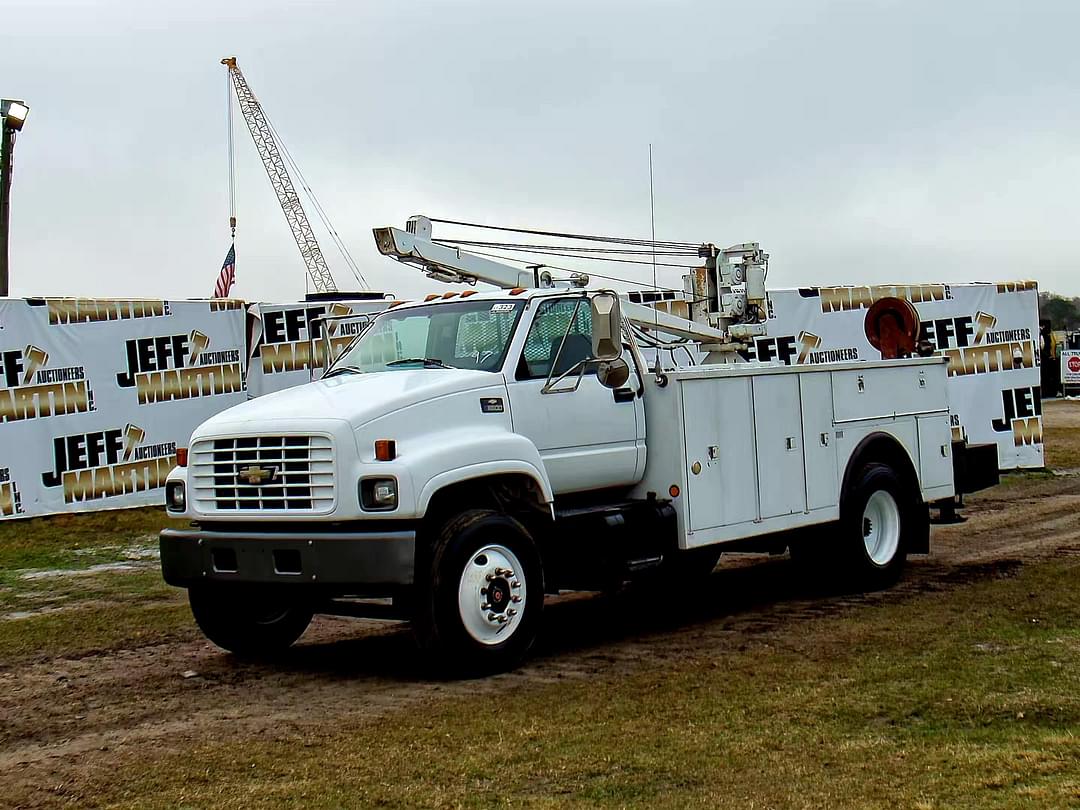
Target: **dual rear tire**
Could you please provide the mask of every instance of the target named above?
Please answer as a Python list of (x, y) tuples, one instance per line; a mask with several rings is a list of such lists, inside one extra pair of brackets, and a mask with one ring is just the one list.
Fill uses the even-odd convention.
[(889, 465), (881, 462), (869, 462), (854, 470), (841, 501), (839, 522), (815, 530), (791, 548), (792, 556), (838, 578), (842, 584), (862, 590), (879, 590), (895, 584), (903, 571), (909, 550), (922, 546), (929, 528), (928, 511), (917, 490)]

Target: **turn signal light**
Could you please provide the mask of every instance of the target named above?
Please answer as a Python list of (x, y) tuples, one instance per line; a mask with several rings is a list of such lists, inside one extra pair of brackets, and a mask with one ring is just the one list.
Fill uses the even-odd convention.
[(387, 440), (376, 440), (375, 445), (375, 458), (379, 461), (393, 461), (396, 457), (396, 442), (393, 440)]
[(179, 467), (186, 467), (188, 460), (188, 448), (184, 447), (181, 447), (176, 449), (176, 462)]

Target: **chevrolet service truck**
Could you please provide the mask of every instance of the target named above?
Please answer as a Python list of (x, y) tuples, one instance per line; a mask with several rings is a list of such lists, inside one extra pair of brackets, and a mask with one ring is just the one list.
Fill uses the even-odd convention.
[[(430, 221), (416, 216), (406, 227), (375, 230), (379, 251), (443, 281), (486, 281), (501, 289), (452, 293), (394, 306), (376, 316), (319, 379), (227, 409), (198, 426), (165, 488), (168, 512), (192, 520), (191, 528), (161, 532), (161, 561), (166, 582), (187, 589), (195, 619), (210, 641), (240, 655), (262, 655), (285, 649), (300, 637), (315, 613), (409, 619), (426, 658), (449, 670), (478, 672), (510, 668), (522, 659), (537, 634), (546, 594), (572, 589), (603, 589), (643, 575), (667, 575), (696, 588), (724, 551), (791, 550), (823, 560), (868, 590), (894, 583), (908, 554), (929, 552), (928, 503), (954, 496), (945, 365), (941, 358), (917, 357), (804, 367), (731, 362), (741, 341), (764, 333), (753, 314), (764, 295), (763, 253), (752, 243), (725, 250), (702, 246), (709, 279), (703, 317), (687, 321), (626, 301), (610, 290), (590, 290), (581, 276), (562, 283), (535, 269), (522, 270), (432, 241)], [(647, 367), (631, 323), (698, 340), (716, 363), (665, 372)]]

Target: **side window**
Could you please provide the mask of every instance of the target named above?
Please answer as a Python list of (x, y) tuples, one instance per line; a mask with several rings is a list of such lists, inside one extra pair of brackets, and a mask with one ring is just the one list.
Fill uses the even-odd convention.
[[(554, 376), (559, 376), (572, 368), (579, 362), (591, 359), (592, 349), (591, 309), (587, 300), (579, 298), (565, 299), (541, 301), (526, 341), (517, 374), (518, 379), (547, 378), (555, 363)], [(595, 364), (588, 364), (584, 373), (595, 373)], [(559, 353), (560, 343), (563, 350)]]
[(487, 311), (465, 313), (461, 317), (458, 325), (453, 354), (455, 366), (463, 368), (473, 368), (493, 371), (498, 369), (501, 364), (510, 335), (515, 325), (518, 309), (511, 305), (506, 305), (506, 309), (494, 309)]

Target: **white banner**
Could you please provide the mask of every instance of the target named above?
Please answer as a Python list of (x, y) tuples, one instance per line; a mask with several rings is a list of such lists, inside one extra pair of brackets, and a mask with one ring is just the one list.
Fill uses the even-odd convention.
[(0, 518), (162, 503), (164, 479), (174, 465), (176, 446), (186, 446), (193, 428), (216, 412), (246, 399), (244, 311), (242, 301), (187, 301), (49, 298), (0, 299)]
[(921, 337), (933, 345), (937, 353), (948, 357), (948, 389), (954, 438), (966, 437), (971, 444), (996, 443), (1000, 469), (1044, 467), (1042, 435), (1039, 341), (1038, 294), (1035, 282), (973, 284), (811, 288), (774, 290), (769, 293), (768, 337), (756, 340), (748, 358), (787, 363), (814, 363), (876, 359), (880, 356), (864, 336), (865, 311), (878, 298), (894, 296), (914, 303), (921, 321)]
[[(920, 316), (922, 338), (931, 342), (936, 352), (949, 358), (948, 389), (954, 439), (966, 437), (971, 444), (997, 444), (1000, 470), (1044, 467), (1042, 435), (1038, 297), (1037, 284), (1031, 281), (997, 283), (854, 286), (770, 290), (768, 296), (767, 336), (756, 338), (744, 358), (761, 362), (785, 364), (810, 364), (880, 359), (880, 353), (871, 346), (864, 332), (865, 311), (879, 298), (896, 297), (911, 301)], [(679, 365), (701, 362), (703, 356), (697, 347), (663, 349), (661, 361)], [(661, 303), (664, 310), (686, 317), (689, 308), (682, 300)], [(650, 301), (632, 293), (631, 300)], [(649, 351), (650, 363), (656, 353)]]

